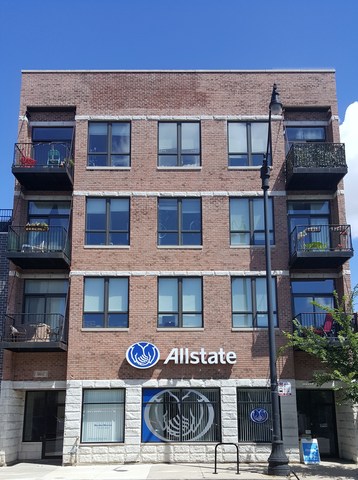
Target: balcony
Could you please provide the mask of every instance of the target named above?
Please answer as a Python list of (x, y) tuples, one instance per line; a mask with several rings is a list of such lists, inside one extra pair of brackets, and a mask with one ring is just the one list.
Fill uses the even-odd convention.
[[(299, 325), (303, 327), (308, 328), (312, 327), (314, 331), (317, 335), (331, 337), (336, 337), (338, 332), (340, 328), (338, 324), (334, 322), (331, 315), (324, 312), (311, 312), (307, 313), (302, 313), (298, 314), (295, 318)], [(358, 332), (358, 328), (357, 313), (346, 313), (352, 318), (351, 322), (352, 328), (354, 332)]]
[(8, 232), (8, 237), (7, 258), (19, 267), (27, 269), (68, 269), (70, 265), (70, 241), (68, 233), (66, 229), (62, 227), (49, 227), (45, 224), (28, 224), (25, 226), (10, 226)]
[(351, 227), (348, 225), (303, 225), (301, 226), (296, 226), (290, 234), (290, 259), (289, 263), (291, 268), (311, 269), (314, 268), (337, 268), (341, 266), (353, 256), (353, 251), (351, 235)]
[(11, 314), (5, 315), (3, 326), (2, 336), (0, 344), (2, 348), (16, 352), (36, 352), (41, 351), (45, 352), (62, 351), (67, 351), (66, 327), (64, 316), (60, 314), (36, 314), (22, 313), (20, 314)]
[(0, 209), (0, 232), (8, 232), (8, 229), (11, 224), (12, 220), (12, 215), (13, 213), (11, 209)]
[(294, 143), (291, 147), (286, 157), (286, 190), (336, 190), (338, 182), (345, 176), (348, 171), (345, 156), (345, 149), (344, 144), (326, 143)]
[(55, 191), (72, 190), (73, 186), (73, 153), (68, 143), (56, 143), (21, 143), (15, 144), (14, 160), (12, 167), (12, 172), (20, 184), (28, 190), (46, 190)]

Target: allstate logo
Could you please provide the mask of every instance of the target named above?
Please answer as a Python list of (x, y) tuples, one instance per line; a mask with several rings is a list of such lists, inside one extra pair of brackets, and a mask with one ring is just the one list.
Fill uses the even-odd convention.
[(256, 408), (251, 411), (250, 416), (251, 420), (255, 423), (263, 423), (267, 421), (269, 416), (268, 412), (263, 408)]
[(126, 354), (126, 358), (129, 363), (134, 367), (140, 369), (144, 369), (149, 368), (155, 365), (159, 361), (160, 355), (159, 349), (155, 345), (148, 342), (138, 342), (128, 347)]

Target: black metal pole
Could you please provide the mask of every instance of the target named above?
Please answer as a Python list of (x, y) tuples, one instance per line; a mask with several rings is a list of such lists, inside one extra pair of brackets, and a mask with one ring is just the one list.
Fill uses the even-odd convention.
[[(274, 321), (272, 295), (271, 249), (270, 242), (268, 193), (269, 185), (270, 173), (269, 158), (272, 162), (271, 111), (271, 103), (270, 105), (269, 114), (268, 137), (266, 154), (264, 158), (260, 173), (262, 183), (264, 210), (265, 250), (266, 270), (267, 303), (268, 317), (269, 353), (270, 377), (271, 404), (272, 412), (272, 446), (271, 453), (268, 459), (268, 475), (288, 475), (290, 470), (285, 452), (281, 434), (280, 408), (279, 404), (277, 374), (276, 359), (275, 325)], [(277, 95), (276, 88), (274, 84), (272, 99)]]

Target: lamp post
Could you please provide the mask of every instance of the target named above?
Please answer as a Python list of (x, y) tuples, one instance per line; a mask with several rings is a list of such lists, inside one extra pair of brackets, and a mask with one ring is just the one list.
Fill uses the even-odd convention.
[(280, 409), (279, 405), (276, 358), (275, 326), (273, 313), (272, 290), (271, 258), (269, 225), (268, 194), (270, 174), (269, 157), (272, 164), (272, 146), (271, 123), (271, 114), (282, 114), (282, 105), (280, 102), (276, 84), (274, 83), (269, 108), (269, 117), (267, 147), (260, 172), (262, 183), (264, 210), (265, 251), (266, 265), (266, 274), (267, 296), (269, 346), (270, 383), (272, 418), (272, 446), (271, 453), (268, 459), (268, 475), (288, 475), (290, 470), (285, 452), (281, 434)]

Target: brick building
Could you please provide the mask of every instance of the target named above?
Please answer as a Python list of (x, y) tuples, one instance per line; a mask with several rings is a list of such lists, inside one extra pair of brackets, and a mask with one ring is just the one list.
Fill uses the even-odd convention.
[[(23, 71), (19, 132), (12, 169), (17, 181), (14, 199), (15, 220), (9, 231), (8, 257), (11, 261), (10, 284), (11, 292), (3, 329), (4, 369), (0, 407), (4, 419), (0, 446), (5, 462), (61, 456), (64, 463), (212, 461), (216, 442), (239, 442), (242, 460), (266, 461), (270, 449), (271, 429), (263, 209), (260, 170), (268, 139), (268, 105), (273, 84), (277, 82), (284, 108), (283, 114), (272, 116), (272, 166), (269, 195), (274, 317), (277, 348), (285, 342), (280, 330), (291, 330), (293, 317), (307, 325), (324, 326), (325, 313), (310, 301), (333, 306), (333, 291), (347, 292), (350, 287), (348, 259), (353, 255), (350, 228), (346, 223), (342, 180), (347, 171), (344, 146), (340, 145), (334, 70), (301, 71)], [(302, 352), (290, 351), (277, 362), (279, 380), (291, 383), (292, 395), (280, 397), (283, 441), (291, 462), (299, 460), (299, 436), (310, 434), (319, 439), (321, 456), (357, 459), (358, 436), (353, 427), (353, 411), (346, 406), (336, 406), (332, 388), (316, 389), (308, 381), (317, 365)]]

